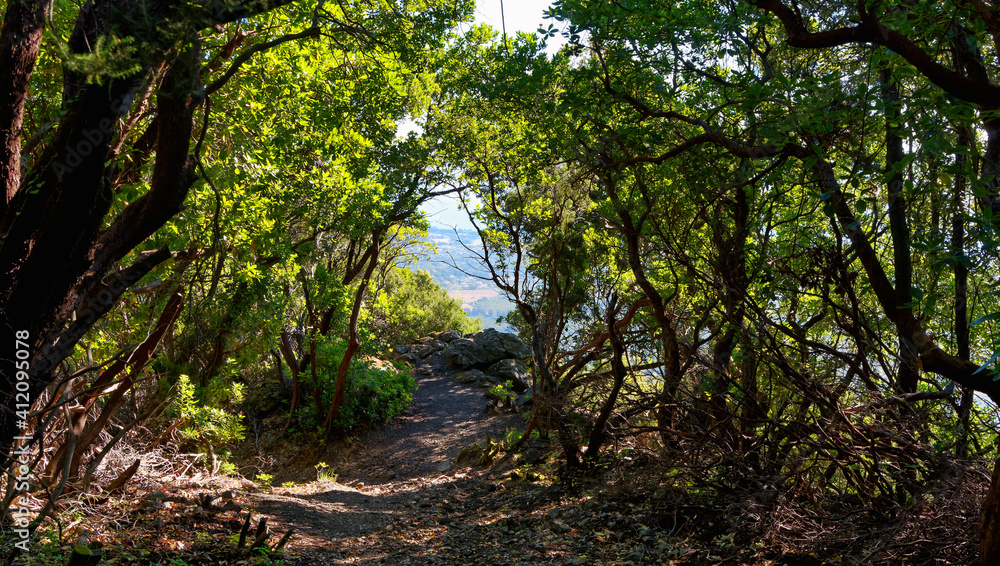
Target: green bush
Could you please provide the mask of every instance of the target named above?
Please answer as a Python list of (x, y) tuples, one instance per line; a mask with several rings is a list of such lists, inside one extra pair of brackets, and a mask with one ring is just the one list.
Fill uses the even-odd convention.
[(463, 333), (477, 332), (482, 329), (481, 319), (468, 317), (459, 300), (449, 297), (446, 290), (436, 283), (428, 272), (394, 267), (387, 275), (384, 287), (375, 297), (366, 322), (379, 346), (383, 348), (402, 343), (409, 343), (432, 332), (456, 330)]
[[(230, 413), (221, 408), (211, 406), (208, 401), (200, 402), (194, 386), (187, 375), (180, 375), (177, 382), (178, 392), (173, 401), (173, 410), (185, 421), (179, 430), (184, 437), (210, 451), (224, 444), (242, 439), (245, 431), (240, 415)], [(224, 394), (206, 387), (206, 393), (210, 390), (214, 401), (220, 404), (226, 402), (238, 404), (244, 396), (244, 385), (237, 383), (231, 383)]]
[(416, 388), (416, 383), (410, 375), (392, 370), (381, 370), (361, 363), (351, 365), (347, 378), (344, 404), (341, 406), (337, 426), (343, 430), (348, 430), (385, 423), (406, 410), (412, 400), (412, 395)]

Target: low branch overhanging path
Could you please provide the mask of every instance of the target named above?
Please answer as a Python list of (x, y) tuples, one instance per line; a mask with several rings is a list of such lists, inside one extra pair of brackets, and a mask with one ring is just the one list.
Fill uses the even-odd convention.
[[(438, 353), (419, 363), (412, 371), (418, 386), (409, 410), (382, 429), (370, 432), (355, 440), (341, 467), (337, 482), (320, 482), (282, 493), (259, 493), (254, 496), (255, 512), (269, 517), (276, 531), (294, 527), (297, 532), (291, 545), (302, 558), (290, 564), (375, 564), (386, 557), (385, 538), (400, 542), (399, 531), (426, 523), (443, 529), (453, 515), (461, 516), (461, 501), (473, 492), (484, 488), (479, 470), (456, 466), (455, 460), (462, 448), (485, 439), (488, 433), (495, 437), (510, 427), (525, 424), (519, 415), (507, 414), (490, 417), (483, 413), (484, 404), (483, 390), (455, 381), (455, 374)], [(433, 533), (427, 532), (420, 536), (434, 537)], [(424, 563), (417, 556), (414, 563)]]

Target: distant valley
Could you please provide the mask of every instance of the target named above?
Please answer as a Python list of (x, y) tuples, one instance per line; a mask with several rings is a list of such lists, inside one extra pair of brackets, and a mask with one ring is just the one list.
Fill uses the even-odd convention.
[(450, 296), (462, 300), (465, 309), (472, 318), (478, 316), (482, 318), (484, 328), (494, 327), (503, 330), (510, 330), (506, 323), (496, 323), (497, 319), (505, 315), (514, 308), (513, 304), (497, 290), (492, 281), (479, 278), (475, 275), (486, 276), (486, 272), (474, 256), (462, 243), (474, 250), (479, 250), (479, 238), (475, 231), (466, 229), (457, 230), (432, 226), (425, 241), (436, 245), (436, 253), (426, 253), (412, 265), (411, 269), (428, 271), (437, 283), (447, 290)]

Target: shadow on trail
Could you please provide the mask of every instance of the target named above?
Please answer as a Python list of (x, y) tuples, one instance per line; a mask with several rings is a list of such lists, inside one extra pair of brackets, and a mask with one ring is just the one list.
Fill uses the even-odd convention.
[(346, 536), (356, 536), (368, 533), (375, 527), (387, 524), (393, 520), (396, 514), (378, 502), (378, 498), (358, 492), (341, 489), (332, 489), (322, 492), (303, 495), (285, 495), (271, 494), (263, 495), (258, 498), (256, 511), (264, 514), (287, 518), (300, 534), (328, 539)]

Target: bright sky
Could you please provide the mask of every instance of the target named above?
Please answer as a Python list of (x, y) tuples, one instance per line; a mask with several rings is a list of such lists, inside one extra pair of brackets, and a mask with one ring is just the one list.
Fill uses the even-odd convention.
[[(503, 18), (501, 18), (501, 0), (477, 0), (477, 6), (475, 11), (476, 23), (480, 24), (485, 23), (499, 31), (503, 29), (502, 24), (505, 24), (507, 34), (512, 37), (518, 31), (534, 33), (543, 22), (543, 12), (550, 4), (545, 0), (503, 0)], [(427, 214), (432, 224), (449, 228), (454, 227), (472, 229), (465, 213), (461, 208), (457, 199), (442, 197), (425, 204), (422, 208)], [(549, 39), (549, 51), (554, 52), (562, 44), (562, 37), (558, 36)], [(554, 21), (544, 20), (545, 28)]]
[[(499, 31), (503, 30), (502, 24), (506, 23), (506, 30), (509, 35), (513, 35), (518, 31), (534, 33), (543, 23), (543, 12), (550, 4), (544, 0), (502, 0), (503, 18), (501, 18), (501, 0), (477, 0), (477, 5), (475, 13), (476, 23), (486, 23)], [(545, 27), (555, 21), (549, 20), (544, 23)], [(557, 36), (554, 40), (561, 39)]]

